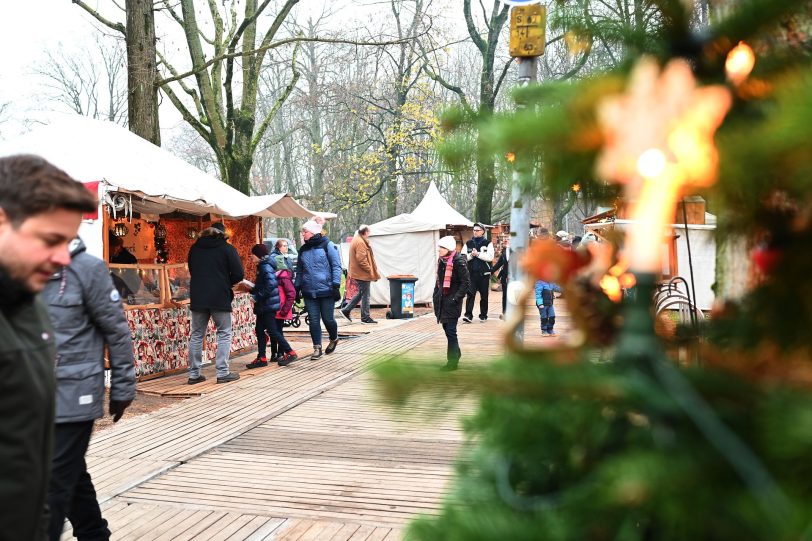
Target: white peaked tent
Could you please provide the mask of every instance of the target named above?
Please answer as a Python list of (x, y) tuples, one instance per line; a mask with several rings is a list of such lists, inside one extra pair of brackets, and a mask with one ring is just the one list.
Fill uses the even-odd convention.
[(411, 214), (414, 219), (442, 225), (439, 229), (444, 229), (446, 225), (472, 227), (473, 223), (453, 208), (440, 193), (434, 181), (431, 181), (428, 189), (422, 200)]
[[(107, 193), (113, 192), (127, 196), (134, 211), (150, 214), (166, 214), (177, 210), (196, 215), (213, 214), (233, 218), (255, 216), (272, 218), (283, 217), (296, 217), (307, 218), (317, 214), (330, 218), (336, 214), (312, 212), (304, 207), (288, 194), (275, 194), (249, 197), (170, 153), (111, 122), (91, 119), (80, 115), (63, 116), (48, 125), (39, 126), (30, 132), (15, 139), (0, 143), (0, 157), (15, 154), (33, 154), (41, 156), (83, 183), (101, 181), (99, 190), (100, 200)], [(84, 224), (80, 232), (91, 251), (97, 255), (93, 239), (101, 236), (101, 219), (92, 224)]]
[(419, 304), (431, 302), (436, 272), (436, 263), (438, 255), (437, 244), (440, 237), (440, 232), (450, 226), (470, 227), (474, 224), (447, 203), (432, 180), (422, 201), (412, 213), (402, 214), (371, 225), (370, 241), (382, 279), (371, 284), (370, 303), (380, 305), (390, 304), (389, 280), (385, 276), (398, 275), (413, 275), (418, 277), (415, 287), (415, 297), (414, 302)]

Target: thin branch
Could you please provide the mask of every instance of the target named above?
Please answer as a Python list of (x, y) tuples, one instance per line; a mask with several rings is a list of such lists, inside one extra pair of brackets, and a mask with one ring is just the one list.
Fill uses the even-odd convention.
[(209, 60), (197, 67), (182, 74), (157, 81), (156, 85), (161, 86), (193, 75), (207, 68), (216, 62), (229, 58), (233, 58), (247, 56), (297, 42), (312, 42), (342, 44), (346, 44), (360, 46), (384, 46), (400, 44), (408, 41), (411, 39), (402, 39), (380, 42), (360, 42), (343, 39), (317, 38), (296, 37), (294, 38), (289, 38), (249, 51), (230, 53), (217, 56)]
[(515, 58), (511, 57), (511, 59), (505, 63), (501, 72), (497, 80), (494, 90), (494, 96), (498, 96), (500, 88), (508, 72), (509, 68), (512, 64)]
[(72, 2), (83, 9), (103, 24), (114, 30), (119, 32), (126, 37), (126, 28), (124, 24), (120, 23), (115, 23), (107, 19), (91, 7), (81, 0), (72, 0)]

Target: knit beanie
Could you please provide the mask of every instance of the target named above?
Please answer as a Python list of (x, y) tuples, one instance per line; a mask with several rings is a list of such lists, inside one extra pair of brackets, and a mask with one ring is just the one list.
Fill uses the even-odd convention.
[(265, 244), (260, 243), (254, 245), (251, 249), (251, 253), (261, 260), (264, 257), (269, 255), (269, 250)]
[(452, 236), (445, 236), (440, 238), (438, 242), (438, 246), (446, 249), (453, 252), (456, 248), (456, 239)]
[(302, 229), (311, 233), (315, 235), (321, 233), (325, 222), (324, 218), (319, 216), (315, 216), (307, 221), (302, 227)]

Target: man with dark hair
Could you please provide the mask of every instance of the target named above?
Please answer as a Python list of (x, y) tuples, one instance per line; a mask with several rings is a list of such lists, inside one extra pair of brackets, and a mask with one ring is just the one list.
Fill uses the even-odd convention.
[(53, 334), (45, 309), (35, 295), (42, 290), (53, 274), (70, 263), (69, 243), (75, 238), (84, 213), (96, 210), (97, 200), (84, 186), (40, 157), (20, 155), (0, 158), (0, 374), (0, 502), (0, 531), (5, 539), (36, 540), (45, 539), (48, 523), (45, 507), (50, 472), (53, 435), (55, 392), (54, 364), (56, 357)]
[(473, 312), (477, 291), (480, 295), (480, 306), (479, 319), (482, 324), (488, 319), (488, 299), (491, 271), (491, 264), (494, 258), (494, 249), (492, 243), (486, 238), (484, 225), (476, 222), (473, 227), (473, 237), (464, 244), (461, 254), (466, 256), (470, 280), (463, 319), (463, 323), (471, 323), (473, 316)]
[(56, 421), (52, 470), (48, 501), (51, 514), (49, 537), (51, 541), (60, 540), (66, 516), (70, 521), (77, 539), (109, 539), (110, 532), (100, 510), (92, 480), (87, 471), (85, 456), (95, 420), (103, 415), (105, 394), (105, 347), (109, 353), (111, 379), (109, 411), (116, 423), (135, 397), (135, 376), (131, 335), (118, 292), (114, 287), (106, 265), (102, 260), (87, 253), (83, 242), (77, 238), (71, 251), (71, 263), (53, 276), (40, 295), (46, 304), (55, 332), (57, 351), (56, 377), (57, 381)]
[(137, 264), (138, 262), (136, 257), (124, 247), (124, 241), (121, 237), (111, 236), (109, 241), (110, 251), (110, 263), (119, 264)]
[(200, 372), (202, 361), (202, 344), (209, 319), (214, 320), (217, 336), (217, 348), (215, 360), (217, 383), (225, 383), (238, 380), (240, 375), (229, 371), (229, 358), (232, 335), (231, 305), (234, 297), (232, 287), (244, 279), (244, 270), (236, 249), (227, 242), (224, 223), (217, 222), (202, 231), (199, 238), (191, 248), (188, 257), (188, 266), (191, 277), (190, 288), (191, 332), (189, 347), (188, 385), (197, 384), (207, 379)]

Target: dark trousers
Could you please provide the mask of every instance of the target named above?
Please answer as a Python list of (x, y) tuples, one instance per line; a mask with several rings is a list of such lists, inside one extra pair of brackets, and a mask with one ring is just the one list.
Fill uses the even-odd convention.
[(501, 282), (502, 288), (502, 301), (501, 299), (502, 307), (502, 311), (503, 317), (506, 313), (507, 293), (507, 284), (506, 280)]
[(442, 322), (442, 326), (448, 341), (447, 352), (447, 360), (449, 365), (457, 366), (458, 363), (461, 356), (461, 352), (457, 334), (457, 327), (458, 321), (456, 320), (449, 322)]
[(313, 299), (309, 298), (304, 299), (309, 321), (309, 329), (313, 345), (321, 345), (322, 336), (320, 320), (324, 322), (325, 328), (327, 329), (330, 340), (336, 340), (338, 335), (337, 330), (337, 325), (334, 315), (335, 302), (332, 297), (322, 297)]
[(255, 328), (258, 344), (258, 357), (266, 357), (266, 347), (265, 332), (267, 331), (269, 337), (272, 343), (278, 344), (277, 349), (272, 348), (272, 352), (278, 351), (283, 353), (287, 353), (291, 351), (291, 347), (284, 337), (282, 329), (282, 321), (276, 319), (276, 311), (272, 311), (261, 314), (257, 314)]
[(488, 296), (490, 279), (490, 275), (477, 275), (471, 274), (469, 289), (466, 300), (466, 304), (465, 317), (472, 319), (476, 293), (480, 293), (480, 310), (479, 319), (483, 320), (487, 319), (488, 307)]
[(93, 426), (93, 421), (55, 424), (54, 449), (48, 499), (50, 510), (49, 540), (57, 541), (61, 538), (65, 517), (72, 523), (74, 536), (83, 541), (108, 540), (111, 533), (107, 526), (107, 521), (102, 517), (92, 480), (88, 473), (85, 458)]
[(361, 306), (361, 316), (362, 320), (370, 319), (370, 281), (361, 280), (355, 279), (358, 288), (357, 292), (344, 308), (345, 313), (349, 314), (358, 303), (360, 300)]

